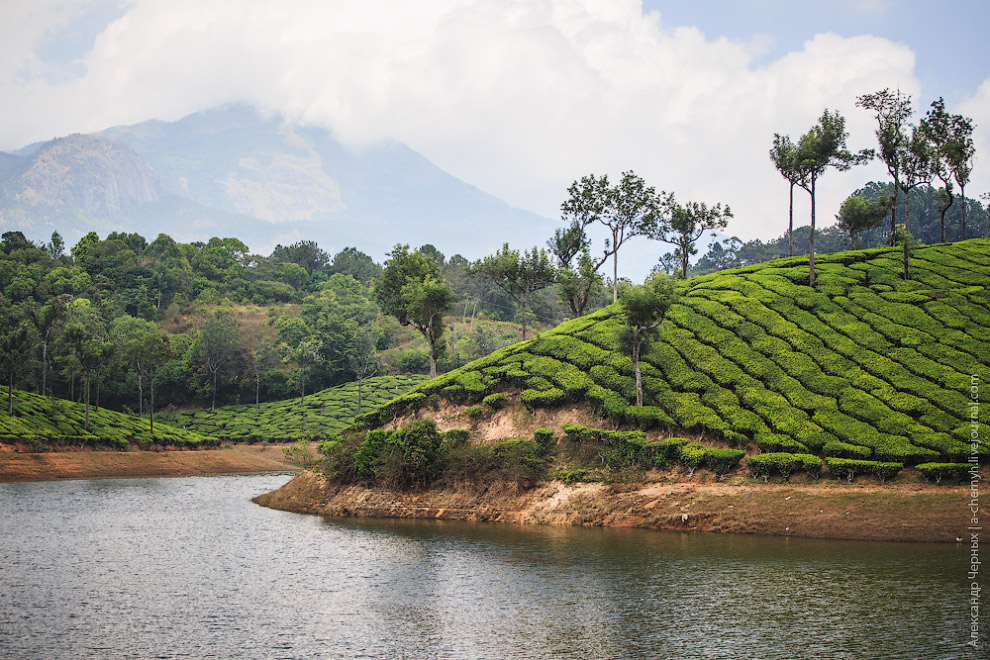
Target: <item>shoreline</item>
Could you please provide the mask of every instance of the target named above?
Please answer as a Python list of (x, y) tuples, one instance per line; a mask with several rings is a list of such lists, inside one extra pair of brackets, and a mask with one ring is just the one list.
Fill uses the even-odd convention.
[(281, 446), (234, 445), (228, 448), (188, 450), (149, 451), (141, 450), (119, 451), (62, 451), (34, 453), (7, 451), (0, 452), (0, 482), (49, 481), (76, 479), (197, 476), (298, 471), (298, 467), (286, 463)]
[(469, 486), (397, 493), (383, 488), (333, 484), (309, 470), (297, 473), (287, 485), (253, 499), (260, 505), (281, 510), (335, 517), (408, 518), (530, 524), (629, 527), (663, 530), (729, 533), (875, 541), (954, 542), (968, 538), (968, 486), (964, 484), (938, 485), (907, 483), (884, 485), (823, 482), (805, 484), (689, 482), (618, 484), (545, 482), (524, 491), (499, 483), (481, 492)]

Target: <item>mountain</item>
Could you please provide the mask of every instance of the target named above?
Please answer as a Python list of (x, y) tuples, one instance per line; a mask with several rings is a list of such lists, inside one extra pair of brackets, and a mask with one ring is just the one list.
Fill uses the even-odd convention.
[(313, 239), (330, 252), (352, 245), (380, 259), (395, 243), (433, 244), (448, 255), (458, 253), (473, 258), (495, 249), (509, 237), (516, 243), (542, 243), (554, 227), (550, 220), (510, 206), (438, 168), (420, 154), (395, 140), (359, 148), (346, 147), (324, 128), (291, 125), (278, 116), (265, 116), (249, 106), (232, 105), (191, 115), (175, 122), (152, 121), (107, 129), (95, 135), (75, 135), (25, 147), (11, 154), (0, 154), (0, 222), (4, 230), (17, 229), (38, 240), (57, 228), (71, 243), (85, 232), (136, 231), (152, 238), (162, 231), (183, 242), (236, 234), (257, 252), (267, 252), (276, 244)]

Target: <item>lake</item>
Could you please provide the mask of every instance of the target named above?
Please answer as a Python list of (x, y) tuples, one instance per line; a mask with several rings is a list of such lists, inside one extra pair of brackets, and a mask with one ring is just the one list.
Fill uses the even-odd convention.
[(789, 538), (419, 521), (325, 519), (271, 510), (252, 504), (250, 498), (286, 483), (288, 475), (238, 476), (16, 483), (0, 483), (0, 656), (3, 660), (93, 658), (274, 658), (491, 659), (532, 658), (796, 659), (800, 658), (943, 659), (979, 657), (969, 641), (968, 555), (966, 546), (825, 541)]

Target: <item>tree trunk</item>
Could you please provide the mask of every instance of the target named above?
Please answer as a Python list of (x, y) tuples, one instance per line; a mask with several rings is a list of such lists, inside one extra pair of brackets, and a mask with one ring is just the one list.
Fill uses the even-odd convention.
[(256, 373), (256, 412), (258, 412), (260, 408), (260, 374)]
[(522, 340), (525, 341), (526, 337), (526, 320), (527, 312), (528, 294), (524, 293), (521, 297), (520, 301), (522, 309)]
[(211, 412), (215, 411), (215, 405), (217, 389), (217, 377), (218, 369), (213, 370), (212, 394), (211, 408)]
[(632, 359), (635, 373), (636, 391), (636, 407), (642, 407), (643, 403), (643, 390), (639, 356), (640, 353), (641, 341), (634, 339), (632, 350)]
[(613, 303), (617, 302), (617, 280), (618, 282), (617, 273), (617, 247), (615, 243), (617, 236), (615, 231), (613, 231)]
[(95, 410), (99, 411), (100, 392), (101, 374), (101, 370), (97, 368), (96, 373), (97, 382), (96, 383)]
[(89, 421), (90, 399), (90, 393), (91, 371), (87, 369), (85, 383), (85, 423), (84, 428), (88, 433)]
[(362, 396), (363, 382), (364, 378), (359, 376), (358, 381), (358, 399), (357, 414), (360, 415), (362, 408)]
[(966, 207), (965, 188), (962, 184), (960, 185), (961, 191), (961, 220), (962, 240), (966, 240), (966, 219), (965, 215)]
[(47, 332), (42, 343), (42, 388), (41, 395), (47, 395)]
[(143, 392), (142, 375), (141, 370), (137, 372), (138, 381), (139, 403), (139, 417), (143, 417)]
[(8, 396), (8, 414), (11, 418), (13, 415), (13, 396), (12, 398), (14, 376), (13, 369), (9, 373)]
[(430, 378), (437, 378), (437, 361), (435, 345), (435, 341), (429, 342), (430, 348)]
[(300, 404), (303, 406), (305, 397), (305, 368), (306, 362), (305, 358), (305, 354), (303, 351), (302, 357), (301, 368), (300, 381), (301, 393)]
[(909, 189), (904, 189), (904, 200), (905, 232), (909, 231)]
[(815, 281), (815, 265), (814, 261), (815, 255), (814, 241), (815, 237), (816, 219), (815, 188), (817, 183), (812, 178), (811, 187), (811, 218), (809, 242), (809, 285), (814, 287)]
[(154, 385), (155, 375), (153, 370), (150, 374), (150, 403), (149, 407), (150, 421), (150, 433), (153, 440), (154, 436)]
[(794, 188), (795, 184), (791, 181), (789, 196), (789, 218), (788, 241), (788, 255), (789, 257), (793, 256), (793, 218), (794, 196)]
[(897, 195), (899, 188), (895, 181), (894, 194), (894, 199), (891, 205), (891, 215), (889, 241), (890, 245), (895, 245), (896, 221), (896, 207)]

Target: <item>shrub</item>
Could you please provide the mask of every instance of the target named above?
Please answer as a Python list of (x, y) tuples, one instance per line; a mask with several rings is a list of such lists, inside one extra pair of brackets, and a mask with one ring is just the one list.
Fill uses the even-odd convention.
[(690, 440), (680, 437), (675, 437), (648, 443), (646, 444), (653, 452), (653, 462), (656, 467), (661, 468), (667, 467), (671, 461), (677, 460), (680, 456), (681, 448), (687, 444)]
[(776, 434), (761, 434), (757, 439), (757, 445), (761, 452), (780, 453), (780, 452), (795, 453), (800, 453), (807, 452), (807, 447), (803, 444), (787, 436)]
[(679, 457), (681, 464), (685, 466), (688, 471), (687, 476), (692, 478), (695, 471), (703, 462), (708, 451), (699, 442), (689, 442), (681, 447)]
[(545, 462), (536, 443), (530, 440), (518, 439), (510, 439), (496, 443), (492, 448), (492, 455), (495, 461), (498, 476), (507, 481), (512, 481), (524, 486), (529, 486), (535, 483), (543, 476), (546, 466)]
[(930, 481), (934, 480), (936, 484), (940, 483), (943, 478), (947, 478), (960, 481), (964, 481), (969, 479), (974, 465), (969, 463), (923, 463), (914, 467), (927, 479)]
[(528, 407), (550, 407), (558, 405), (564, 402), (565, 396), (563, 390), (553, 387), (544, 391), (540, 391), (532, 389), (523, 390), (520, 395), (520, 401)]
[(719, 480), (722, 480), (727, 472), (736, 466), (745, 454), (743, 450), (725, 449), (708, 449), (704, 457), (706, 466), (716, 474)]
[(891, 462), (884, 462), (852, 459), (830, 458), (828, 462), (829, 473), (836, 478), (845, 478), (851, 483), (857, 473), (875, 474), (882, 484), (888, 479), (895, 477), (903, 467), (903, 463)]
[(825, 456), (830, 457), (864, 459), (869, 458), (872, 453), (871, 449), (867, 447), (847, 443), (836, 440), (825, 443), (823, 450)]
[(765, 483), (773, 473), (779, 473), (786, 481), (795, 470), (804, 469), (813, 478), (818, 478), (822, 469), (822, 460), (810, 454), (803, 453), (771, 452), (748, 457), (746, 463), (753, 476), (761, 476)]
[(470, 430), (464, 429), (452, 429), (443, 434), (442, 450), (444, 451), (460, 447), (466, 444), (471, 433)]
[(484, 414), (484, 408), (480, 405), (475, 405), (468, 408), (464, 411), (466, 415), (473, 423), (477, 423), (481, 419)]
[(504, 392), (497, 392), (484, 397), (483, 399), (483, 403), (493, 409), (499, 409), (505, 404), (507, 397)]
[(546, 428), (539, 428), (534, 431), (534, 441), (539, 449), (541, 454), (544, 455), (548, 453), (554, 438), (554, 431)]
[(644, 430), (656, 427), (669, 428), (674, 426), (674, 421), (663, 409), (653, 406), (628, 406), (625, 411), (624, 415), (627, 420), (638, 428)]

